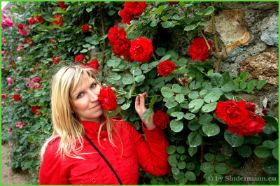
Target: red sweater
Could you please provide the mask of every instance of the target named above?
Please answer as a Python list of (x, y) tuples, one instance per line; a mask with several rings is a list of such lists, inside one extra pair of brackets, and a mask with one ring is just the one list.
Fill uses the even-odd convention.
[[(97, 138), (99, 123), (86, 121), (82, 122), (87, 135), (99, 149), (111, 164), (120, 178), (123, 184), (137, 184), (139, 175), (138, 170), (138, 164), (145, 171), (156, 176), (160, 176), (168, 173), (170, 169), (167, 159), (168, 155), (166, 151), (168, 144), (168, 142), (165, 137), (163, 131), (158, 128), (152, 130), (148, 130), (143, 127), (146, 138), (146, 140), (137, 132), (131, 124), (121, 120), (111, 120), (121, 139), (122, 143), (121, 145), (118, 135), (113, 135), (114, 142), (117, 147), (113, 147), (108, 140), (107, 132), (105, 130), (101, 132), (101, 147), (98, 143)], [(39, 184), (119, 184), (117, 179), (107, 164), (89, 143), (85, 138), (84, 141), (84, 146), (81, 153), (92, 153), (80, 155), (85, 159), (79, 159), (67, 157), (63, 159), (59, 156), (56, 153), (59, 144), (60, 138), (56, 138), (48, 144), (42, 160), (39, 172)]]

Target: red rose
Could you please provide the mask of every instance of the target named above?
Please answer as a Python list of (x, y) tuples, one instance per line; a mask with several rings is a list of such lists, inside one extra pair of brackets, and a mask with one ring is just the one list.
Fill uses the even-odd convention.
[(20, 23), (19, 25), (18, 23), (18, 29), (23, 29), (24, 27), (24, 25)]
[(74, 61), (75, 59), (75, 63), (78, 63), (83, 61), (85, 57), (83, 54), (78, 54), (80, 55), (76, 55)]
[(25, 42), (22, 44), (28, 44), (30, 46), (34, 45), (33, 44), (32, 40), (28, 37), (26, 39), (25, 37)]
[(110, 43), (113, 47), (113, 52), (116, 56), (120, 57), (123, 56), (125, 60), (126, 59), (129, 59), (129, 54), (130, 44), (131, 46), (130, 40), (126, 38), (126, 33), (124, 29), (124, 28), (117, 29), (119, 28), (115, 25), (115, 26), (110, 28), (108, 34), (108, 38), (110, 42)]
[(164, 60), (166, 61), (163, 61), (158, 64), (157, 71), (160, 76), (166, 76), (170, 75), (173, 71), (175, 69), (176, 65), (174, 62), (168, 60)]
[(167, 128), (167, 124), (168, 125), (170, 121), (169, 117), (165, 112), (161, 111), (159, 111), (159, 110), (155, 112), (153, 116), (153, 121), (156, 126), (162, 129), (163, 129)]
[(119, 14), (122, 19), (122, 22), (128, 24), (130, 24), (130, 21), (134, 19), (134, 16), (128, 11), (124, 9), (123, 9), (119, 11)]
[(6, 99), (6, 94), (2, 94), (2, 100)]
[(53, 20), (53, 24), (60, 26), (60, 27), (63, 26), (63, 19), (61, 15), (57, 14), (55, 16), (54, 14)]
[(99, 69), (99, 63), (97, 59), (96, 58), (94, 59), (88, 63), (87, 62), (86, 66), (94, 69), (98, 71)]
[(209, 53), (208, 52), (208, 48), (206, 43), (204, 39), (205, 38), (199, 37), (198, 37), (194, 39), (193, 40), (190, 47), (189, 48), (189, 53), (193, 61), (194, 60), (199, 60), (203, 61), (208, 58)]
[(247, 110), (252, 111), (250, 112), (255, 112), (256, 110), (256, 104), (250, 102), (246, 102), (246, 106)]
[(55, 64), (59, 64), (60, 60), (60, 57), (56, 56), (53, 56), (52, 59), (52, 63)]
[(98, 96), (98, 100), (100, 101), (101, 105), (101, 107), (105, 110), (115, 110), (117, 107), (117, 99), (114, 92), (111, 87), (102, 87)]
[(130, 46), (131, 45), (129, 40), (127, 39), (128, 40), (123, 40), (123, 41), (119, 43), (114, 45), (113, 47), (113, 51), (114, 55), (119, 56), (117, 57), (122, 57), (127, 60), (129, 60), (130, 52), (129, 54)]
[(83, 25), (82, 26), (82, 31), (84, 32), (88, 32), (89, 30), (89, 25), (87, 24)]
[(127, 40), (126, 33), (124, 29), (125, 28), (120, 28), (119, 30), (117, 25), (114, 25), (116, 26), (110, 28), (108, 32), (108, 38), (110, 42), (110, 43), (112, 46), (121, 42), (123, 41), (121, 40)]
[(135, 61), (142, 62), (148, 62), (150, 59), (153, 52), (153, 48), (152, 41), (144, 37), (140, 37), (140, 38), (132, 40), (131, 42), (130, 53), (130, 58)]
[(39, 89), (42, 85), (41, 80), (42, 79), (38, 77), (34, 77), (29, 81), (27, 86), (32, 89)]
[(37, 22), (42, 23), (45, 21), (43, 20), (42, 16), (38, 15), (40, 16), (36, 16), (35, 19)]
[(257, 117), (252, 118), (254, 119), (250, 119), (245, 123), (244, 124), (242, 128), (241, 129), (241, 133), (242, 131), (241, 135), (244, 136), (252, 136), (257, 134), (263, 131), (264, 125), (265, 127), (265, 122), (263, 118), (261, 116), (257, 116)]
[(230, 100), (226, 101), (222, 101), (218, 102), (215, 113), (217, 117), (224, 121), (226, 123), (230, 126), (233, 125), (233, 126), (241, 123), (246, 121), (247, 120), (249, 116), (249, 112), (246, 108), (246, 102), (243, 100), (237, 101), (237, 102)]
[(16, 102), (20, 101), (21, 98), (19, 94), (14, 94), (13, 96), (13, 100)]
[(39, 115), (40, 113), (39, 109), (41, 108), (38, 106), (32, 106), (31, 108), (31, 112), (36, 115)]
[(145, 2), (125, 2), (124, 5), (124, 9), (120, 10), (120, 12), (119, 13), (122, 19), (122, 22), (125, 23), (130, 24), (130, 21), (134, 19), (134, 17), (142, 14), (145, 9), (147, 5)]
[(35, 21), (34, 17), (31, 17), (29, 20), (29, 25), (32, 25), (36, 23), (36, 19)]
[(52, 38), (50, 39), (49, 40), (50, 43), (55, 43), (57, 41), (53, 38)]
[(66, 6), (65, 3), (63, 1), (59, 1), (58, 4), (59, 7), (64, 9), (67, 8), (67, 4)]

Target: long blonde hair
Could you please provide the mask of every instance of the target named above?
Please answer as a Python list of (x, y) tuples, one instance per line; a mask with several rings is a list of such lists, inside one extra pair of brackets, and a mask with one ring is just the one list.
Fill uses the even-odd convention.
[[(52, 136), (48, 139), (46, 141), (42, 147), (41, 152), (41, 160), (49, 142), (53, 140), (58, 137), (60, 137), (60, 141), (57, 153), (61, 155), (75, 158), (83, 158), (79, 154), (83, 147), (83, 139), (82, 137), (85, 133), (83, 126), (75, 114), (73, 114), (71, 107), (71, 99), (70, 95), (77, 87), (81, 80), (81, 76), (85, 74), (90, 78), (95, 78), (96, 71), (94, 69), (85, 67), (78, 65), (72, 65), (74, 66), (63, 67), (54, 75), (52, 79), (51, 98), (52, 120), (53, 128), (53, 132)], [(112, 145), (115, 146), (112, 135), (114, 129), (112, 124), (106, 112), (103, 112), (103, 115), (101, 117), (101, 123), (98, 132), (98, 142), (100, 145), (100, 135), (102, 128), (106, 125), (109, 140)]]

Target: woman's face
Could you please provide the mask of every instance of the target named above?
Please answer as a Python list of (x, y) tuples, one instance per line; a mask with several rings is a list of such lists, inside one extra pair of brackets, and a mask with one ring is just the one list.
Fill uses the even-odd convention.
[(99, 85), (95, 79), (90, 77), (86, 75), (81, 75), (81, 80), (77, 87), (71, 94), (71, 98), (72, 108), (73, 110), (81, 121), (93, 121), (100, 122), (100, 117), (103, 113), (100, 102), (99, 103), (98, 96), (100, 91), (101, 85)]

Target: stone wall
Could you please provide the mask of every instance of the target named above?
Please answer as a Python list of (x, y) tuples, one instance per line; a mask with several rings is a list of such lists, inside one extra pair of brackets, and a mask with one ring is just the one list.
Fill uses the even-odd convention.
[[(221, 67), (221, 71), (228, 71), (234, 74), (238, 74), (243, 71), (249, 72), (249, 78), (253, 79), (266, 80), (267, 82), (264, 91), (258, 92), (251, 98), (253, 102), (257, 103), (261, 108), (266, 106), (274, 111), (275, 115), (278, 116), (278, 3), (274, 2), (251, 2), (229, 3), (225, 2), (220, 5), (226, 7), (215, 16), (216, 29), (225, 47), (227, 56)], [(211, 27), (207, 27), (205, 31), (211, 31)]]

